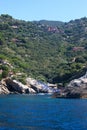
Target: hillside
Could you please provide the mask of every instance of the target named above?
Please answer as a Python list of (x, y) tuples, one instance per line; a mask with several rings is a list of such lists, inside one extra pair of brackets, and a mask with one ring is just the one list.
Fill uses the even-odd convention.
[[(56, 26), (55, 22), (49, 22), (52, 24), (46, 24), (42, 22), (27, 22), (22, 20), (18, 20), (11, 17), (13, 16), (5, 15), (1, 15), (0, 18), (0, 59), (3, 60), (7, 60), (13, 67), (12, 71), (15, 72), (22, 72), (26, 74), (26, 75), (43, 81), (47, 81), (53, 83), (65, 83), (69, 81), (83, 72), (86, 71), (87, 57), (87, 18), (83, 18), (68, 22), (69, 23), (65, 23), (57, 25)], [(4, 70), (3, 67), (1, 64), (1, 70)], [(2, 77), (2, 72), (0, 76)]]
[(52, 26), (53, 27), (58, 26), (62, 26), (64, 23), (60, 21), (53, 21), (45, 20), (41, 20), (39, 21), (32, 21), (35, 23), (42, 24), (46, 26)]

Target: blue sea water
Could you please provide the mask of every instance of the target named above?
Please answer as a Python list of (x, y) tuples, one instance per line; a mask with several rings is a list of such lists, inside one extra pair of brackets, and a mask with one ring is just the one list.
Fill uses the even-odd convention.
[(49, 95), (0, 95), (0, 130), (87, 130), (87, 99), (57, 99), (53, 98)]

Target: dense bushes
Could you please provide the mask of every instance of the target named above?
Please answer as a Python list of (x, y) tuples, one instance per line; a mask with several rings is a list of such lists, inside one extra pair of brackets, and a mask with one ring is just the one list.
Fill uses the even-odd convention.
[(5, 78), (7, 77), (9, 72), (9, 68), (5, 65), (0, 65), (0, 70), (2, 70), (2, 73), (0, 75), (0, 79)]

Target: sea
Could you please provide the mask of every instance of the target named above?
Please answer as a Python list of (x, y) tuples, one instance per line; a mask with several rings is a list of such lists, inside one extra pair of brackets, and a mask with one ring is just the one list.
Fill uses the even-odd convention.
[(14, 94), (16, 95), (0, 95), (0, 130), (87, 130), (87, 99), (64, 99), (52, 98), (52, 96), (50, 95), (38, 94), (40, 95), (18, 95)]

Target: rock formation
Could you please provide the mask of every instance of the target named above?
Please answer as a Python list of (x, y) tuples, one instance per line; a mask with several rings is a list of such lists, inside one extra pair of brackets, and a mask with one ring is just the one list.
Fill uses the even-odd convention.
[(57, 91), (57, 87), (50, 87), (46, 84), (31, 78), (27, 78), (26, 81), (27, 82), (26, 85), (25, 85), (20, 82), (16, 80), (12, 80), (11, 78), (6, 78), (5, 80), (4, 78), (1, 82), (0, 89), (0, 94), (7, 94), (14, 93), (12, 94), (16, 93), (17, 95), (17, 93), (24, 94), (29, 94), (44, 93), (52, 93), (56, 91)]
[(31, 88), (30, 87), (30, 86), (25, 85), (20, 82), (19, 82), (15, 80), (10, 79), (6, 79), (5, 81), (8, 89), (9, 91), (14, 93), (15, 92), (22, 94), (22, 93), (26, 94), (33, 93), (37, 93)]
[(8, 88), (3, 85), (0, 85), (0, 94), (9, 94), (11, 92), (7, 89)]
[(31, 85), (32, 88), (38, 93), (52, 93), (56, 91), (57, 91), (57, 86), (56, 88), (54, 84), (54, 88), (53, 85), (51, 88), (49, 83), (49, 85), (40, 81), (34, 80), (36, 79), (29, 78), (25, 79), (27, 80), (27, 84), (30, 85)]
[(78, 79), (75, 79), (70, 82), (65, 88), (58, 93), (59, 92), (55, 93), (54, 93), (53, 97), (62, 98), (87, 98), (87, 72), (86, 74)]

